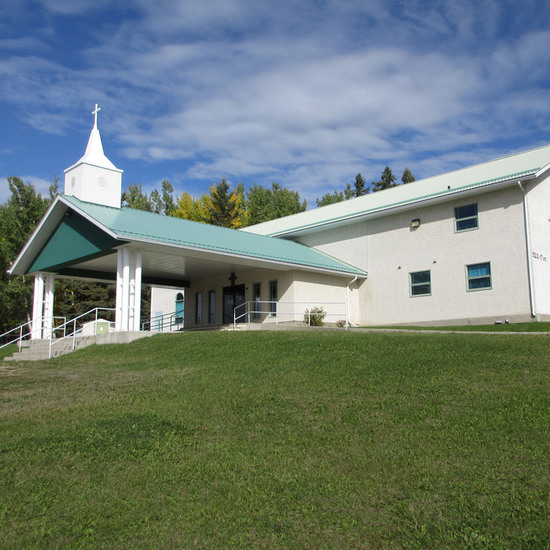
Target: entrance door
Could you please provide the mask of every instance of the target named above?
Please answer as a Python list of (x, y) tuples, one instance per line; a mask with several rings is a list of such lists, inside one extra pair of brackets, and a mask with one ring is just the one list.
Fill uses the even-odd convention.
[[(225, 287), (223, 289), (223, 324), (229, 324), (234, 322), (234, 308), (244, 303), (245, 301), (245, 284)], [(239, 314), (244, 312), (244, 308), (240, 308)]]

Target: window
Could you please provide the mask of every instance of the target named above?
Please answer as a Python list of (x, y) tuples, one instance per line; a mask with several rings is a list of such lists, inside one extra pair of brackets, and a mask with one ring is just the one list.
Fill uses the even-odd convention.
[(209, 310), (208, 321), (210, 323), (215, 323), (216, 321), (216, 313), (215, 292), (214, 290), (210, 290), (208, 294), (208, 299), (209, 303), (208, 304), (208, 312)]
[(202, 292), (197, 292), (195, 296), (195, 323), (198, 325), (202, 324)]
[(278, 289), (276, 280), (272, 281), (269, 281), (269, 311), (272, 316), (277, 313)]
[(479, 228), (478, 227), (478, 209), (477, 204), (471, 204), (455, 208), (455, 231), (458, 232), (475, 229)]
[(177, 293), (175, 300), (175, 323), (180, 324), (184, 322), (184, 298), (183, 293)]
[(253, 319), (260, 319), (261, 315), (261, 283), (253, 283), (253, 304), (254, 302), (253, 309)]
[(491, 289), (491, 275), (490, 262), (486, 263), (480, 263), (466, 266), (467, 270), (467, 290), (474, 290)]
[(429, 270), (425, 271), (414, 272), (410, 273), (410, 295), (411, 297), (431, 294), (431, 275)]

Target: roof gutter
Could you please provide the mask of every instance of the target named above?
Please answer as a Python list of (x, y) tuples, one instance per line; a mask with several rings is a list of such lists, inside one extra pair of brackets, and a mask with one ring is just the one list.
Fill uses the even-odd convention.
[(532, 266), (532, 257), (529, 226), (528, 221), (528, 214), (527, 193), (520, 180), (518, 180), (517, 183), (523, 194), (523, 203), (524, 227), (526, 247), (528, 279), (528, 285), (531, 317), (536, 318), (536, 312)]

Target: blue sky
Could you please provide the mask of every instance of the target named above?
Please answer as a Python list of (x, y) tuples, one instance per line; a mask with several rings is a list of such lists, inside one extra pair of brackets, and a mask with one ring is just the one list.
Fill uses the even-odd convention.
[(45, 193), (53, 178), (83, 155), (93, 120), (91, 112), (95, 103), (100, 105), (99, 125), (106, 154), (117, 167), (124, 170), (123, 185), (141, 183), (147, 191), (157, 187), (168, 178), (177, 191), (199, 194), (224, 176), (232, 183), (269, 185), (274, 181), (299, 192), (311, 208), (324, 192), (342, 189), (360, 171), (368, 182), (378, 178), (387, 164), (399, 178), (407, 165), (418, 179), (550, 142), (550, 2), (543, 0), (380, 1), (372, 0), (134, 0), (3, 0), (0, 8), (0, 203), (8, 198), (7, 177), (15, 174)]

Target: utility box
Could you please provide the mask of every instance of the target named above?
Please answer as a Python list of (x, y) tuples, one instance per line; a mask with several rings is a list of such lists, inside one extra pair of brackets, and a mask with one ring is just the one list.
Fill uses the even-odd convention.
[(113, 325), (113, 323), (108, 321), (104, 319), (98, 319), (84, 324), (82, 330), (82, 336), (90, 336), (104, 334), (110, 332)]

